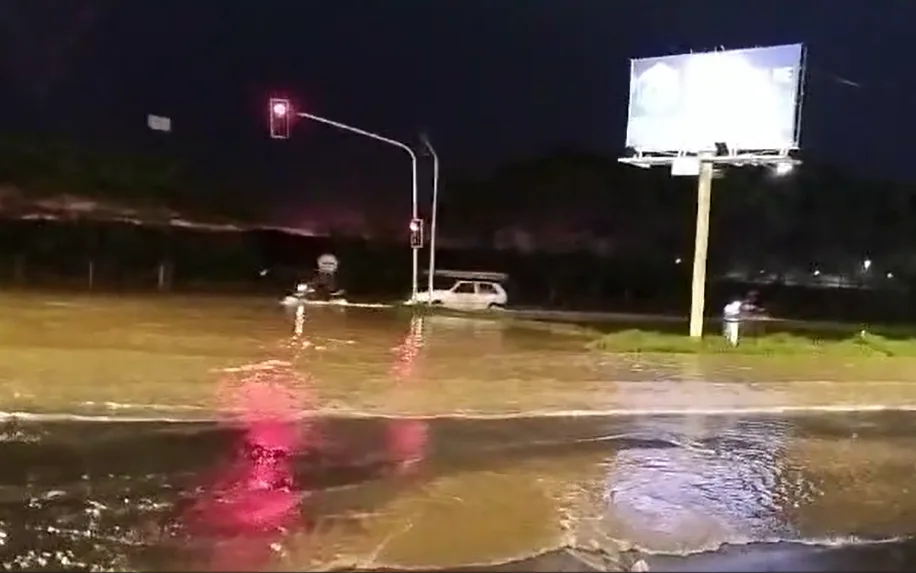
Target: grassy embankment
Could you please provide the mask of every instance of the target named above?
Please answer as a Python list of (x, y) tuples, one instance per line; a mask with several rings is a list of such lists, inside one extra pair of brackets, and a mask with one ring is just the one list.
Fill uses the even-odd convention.
[(599, 335), (587, 345), (592, 350), (617, 353), (698, 354), (727, 354), (784, 355), (825, 355), (859, 357), (916, 357), (916, 336), (886, 336), (865, 331), (843, 334), (832, 332), (824, 334), (780, 332), (763, 334), (759, 336), (743, 338), (737, 347), (730, 347), (718, 332), (706, 335), (700, 340), (695, 340), (685, 335), (633, 329)]

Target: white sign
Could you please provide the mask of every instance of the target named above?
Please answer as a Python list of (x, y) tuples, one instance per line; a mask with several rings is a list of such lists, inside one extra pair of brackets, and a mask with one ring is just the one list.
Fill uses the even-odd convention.
[(701, 162), (699, 158), (695, 156), (684, 156), (680, 157), (677, 157), (672, 160), (671, 171), (672, 176), (698, 176), (700, 171)]
[(171, 119), (168, 117), (149, 114), (147, 116), (147, 124), (149, 129), (156, 131), (171, 132)]
[(631, 61), (630, 97), (626, 146), (642, 152), (697, 152), (714, 150), (716, 142), (726, 143), (730, 149), (738, 151), (776, 151), (798, 148), (798, 101), (801, 88), (803, 45), (795, 45), (667, 56)]
[(330, 274), (335, 273), (339, 265), (338, 259), (332, 254), (327, 254), (327, 253), (320, 256), (317, 260), (318, 271)]

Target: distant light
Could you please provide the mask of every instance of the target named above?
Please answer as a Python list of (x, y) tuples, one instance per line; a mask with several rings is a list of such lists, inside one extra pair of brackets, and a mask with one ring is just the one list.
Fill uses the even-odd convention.
[(412, 232), (417, 232), (420, 228), (420, 223), (418, 220), (414, 219), (409, 224), (409, 230)]
[(890, 279), (894, 278), (894, 276), (892, 272), (887, 272), (886, 274), (886, 278)]
[(816, 269), (813, 271), (813, 275), (815, 276), (819, 276), (821, 273), (822, 272), (818, 269)]
[(283, 102), (275, 102), (273, 106), (272, 111), (275, 116), (282, 117), (286, 115), (288, 110), (287, 104)]
[(865, 259), (862, 264), (863, 270), (868, 271), (872, 265), (872, 261), (869, 259)]
[(794, 168), (794, 164), (787, 162), (780, 162), (775, 165), (774, 170), (774, 174), (778, 177), (786, 176), (792, 172)]

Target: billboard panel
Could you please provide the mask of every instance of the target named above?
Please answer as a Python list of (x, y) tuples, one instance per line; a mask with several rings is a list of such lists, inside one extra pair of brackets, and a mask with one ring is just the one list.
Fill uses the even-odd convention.
[(667, 56), (631, 60), (630, 94), (626, 145), (642, 152), (704, 151), (713, 149), (717, 142), (726, 143), (730, 149), (759, 151), (797, 148), (799, 103), (803, 74), (803, 45), (795, 44), (781, 46)]

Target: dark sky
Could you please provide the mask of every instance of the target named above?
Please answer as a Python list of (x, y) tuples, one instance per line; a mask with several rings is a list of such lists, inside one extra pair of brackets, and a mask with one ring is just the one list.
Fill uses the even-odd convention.
[[(4, 120), (9, 125), (32, 121), (93, 135), (142, 138), (147, 111), (172, 116), (175, 130), (169, 145), (204, 151), (218, 163), (273, 165), (279, 152), (289, 162), (293, 152), (264, 143), (266, 97), (284, 91), (313, 112), (409, 141), (421, 128), (429, 131), (446, 165), (472, 169), (567, 143), (608, 153), (619, 153), (623, 143), (628, 90), (629, 58), (714, 48), (802, 42), (808, 46), (809, 77), (803, 118), (802, 147), (818, 157), (880, 176), (909, 178), (909, 140), (916, 124), (916, 76), (912, 71), (912, 28), (916, 6), (904, 0), (856, 2), (693, 0), (642, 0), (630, 3), (601, 0), (159, 0), (0, 0)], [(357, 138), (348, 138), (313, 125), (300, 125), (288, 147), (314, 165), (376, 154), (388, 161), (398, 153)]]

